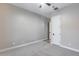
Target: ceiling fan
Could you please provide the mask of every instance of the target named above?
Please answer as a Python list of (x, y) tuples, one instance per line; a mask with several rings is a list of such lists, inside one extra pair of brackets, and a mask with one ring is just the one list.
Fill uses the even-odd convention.
[(53, 4), (49, 3), (45, 3), (46, 5), (51, 6)]
[[(55, 10), (58, 10), (59, 8), (55, 6), (53, 6), (51, 7)], [(51, 6), (53, 4), (51, 3), (45, 3), (47, 6)]]
[[(59, 8), (53, 5), (53, 7), (52, 4), (53, 3), (45, 3), (46, 5), (50, 7), (51, 5), (52, 7), (54, 10), (58, 10)], [(42, 5), (40, 5), (39, 8), (42, 8)]]

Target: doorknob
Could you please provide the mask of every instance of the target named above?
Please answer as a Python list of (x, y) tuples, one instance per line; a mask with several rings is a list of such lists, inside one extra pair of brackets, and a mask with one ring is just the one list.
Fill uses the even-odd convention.
[(53, 35), (54, 37), (54, 32)]

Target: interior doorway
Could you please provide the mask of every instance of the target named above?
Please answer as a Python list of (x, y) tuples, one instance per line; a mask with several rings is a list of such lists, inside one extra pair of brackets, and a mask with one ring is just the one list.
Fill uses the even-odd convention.
[(51, 44), (55, 44), (59, 45), (61, 40), (61, 16), (59, 15), (57, 16), (55, 16), (50, 19), (49, 28), (49, 37), (50, 35), (49, 39), (50, 37), (50, 42)]

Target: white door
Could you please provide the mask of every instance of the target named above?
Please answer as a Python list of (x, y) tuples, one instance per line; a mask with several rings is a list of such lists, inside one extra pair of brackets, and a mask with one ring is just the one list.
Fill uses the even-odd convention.
[(61, 36), (61, 24), (60, 19), (61, 21), (61, 16), (54, 16), (56, 17), (52, 17), (50, 23), (50, 39), (52, 40), (50, 40), (52, 44), (60, 44)]

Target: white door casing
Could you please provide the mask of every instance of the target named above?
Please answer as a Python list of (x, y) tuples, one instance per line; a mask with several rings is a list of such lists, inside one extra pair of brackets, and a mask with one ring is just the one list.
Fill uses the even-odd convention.
[(57, 16), (55, 16), (51, 18), (50, 25), (50, 38), (51, 44), (58, 44), (59, 46), (61, 39), (61, 16), (59, 15)]

